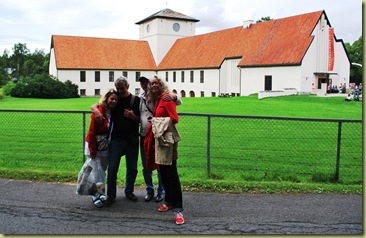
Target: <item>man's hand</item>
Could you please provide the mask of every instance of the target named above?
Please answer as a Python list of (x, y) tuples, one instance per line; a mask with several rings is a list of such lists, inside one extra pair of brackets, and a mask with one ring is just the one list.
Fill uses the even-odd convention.
[(101, 123), (102, 121), (103, 116), (101, 112), (98, 110), (97, 105), (98, 104), (95, 104), (91, 106), (91, 110), (95, 117), (95, 120), (97, 123)]
[(164, 101), (172, 101), (170, 100), (176, 101), (177, 99), (177, 95), (174, 93), (168, 93), (170, 94), (165, 94), (163, 98)]
[(126, 109), (124, 111), (124, 117), (128, 118), (137, 122), (140, 122), (140, 117), (136, 116), (133, 111), (134, 110), (130, 110)]

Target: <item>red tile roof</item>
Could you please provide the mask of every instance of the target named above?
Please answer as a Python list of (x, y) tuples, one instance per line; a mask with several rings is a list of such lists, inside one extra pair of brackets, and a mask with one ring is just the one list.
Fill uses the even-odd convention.
[(220, 31), (189, 37), (177, 40), (158, 67), (159, 70), (169, 69), (206, 68), (218, 68), (225, 58), (242, 58), (238, 66), (246, 67), (261, 66), (284, 65), (299, 65), (313, 39), (311, 34), (324, 11), (319, 11), (311, 13), (305, 14), (264, 22), (253, 24), (247, 30), (241, 26)]
[(148, 43), (147, 41), (113, 39), (88, 37), (68, 36), (52, 35), (51, 49), (53, 47), (55, 51), (56, 63), (56, 67), (59, 69), (102, 69), (119, 70), (123, 69), (130, 70), (156, 70), (156, 65)]

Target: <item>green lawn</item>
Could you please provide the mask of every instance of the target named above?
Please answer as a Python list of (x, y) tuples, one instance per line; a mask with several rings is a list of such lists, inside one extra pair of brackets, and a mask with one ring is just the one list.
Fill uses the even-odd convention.
[[(285, 192), (317, 192), (362, 193), (362, 138), (354, 136), (354, 131), (362, 131), (361, 124), (343, 126), (346, 130), (342, 144), (354, 152), (342, 156), (341, 179), (340, 183), (332, 183), (329, 174), (334, 174), (335, 152), (337, 125), (322, 123), (306, 123), (306, 128), (302, 122), (294, 121), (282, 121), (274, 122), (266, 120), (243, 119), (212, 119), (212, 147), (211, 175), (206, 175), (207, 167), (206, 152), (207, 118), (201, 117), (181, 116), (178, 127), (184, 139), (179, 146), (179, 172), (184, 189), (217, 191), (274, 193)], [(81, 165), (82, 157), (83, 135), (82, 114), (78, 113), (61, 114), (57, 113), (0, 113), (0, 177), (65, 182), (74, 182)], [(247, 97), (219, 98), (183, 98), (183, 105), (178, 107), (178, 111), (205, 114), (215, 114), (309, 118), (362, 119), (362, 104), (357, 102), (344, 102), (342, 97), (293, 96), (270, 98), (260, 100), (254, 95)], [(98, 101), (98, 97), (70, 99), (26, 99), (6, 97), (0, 100), (0, 109), (9, 109), (87, 111), (86, 124), (88, 127), (90, 106)], [(119, 184), (123, 187), (125, 170), (123, 161), (119, 173)], [(140, 163), (136, 185), (143, 187)], [(311, 153), (316, 147), (317, 153), (323, 154), (321, 158), (314, 157)], [(294, 137), (293, 130), (298, 130), (298, 135)], [(224, 125), (225, 133), (221, 130)]]
[[(320, 97), (313, 95), (292, 96), (269, 98), (258, 100), (257, 95), (245, 97), (230, 97), (226, 98), (218, 97), (213, 98), (209, 97), (203, 98), (182, 98), (183, 104), (177, 108), (178, 112), (206, 113), (213, 114), (247, 115), (252, 116), (275, 116), (284, 117), (307, 118), (322, 118), (345, 119), (362, 119), (362, 103), (358, 102), (345, 102), (343, 96), (335, 97)], [(6, 97), (0, 101), (0, 109), (24, 109), (31, 110), (35, 109), (66, 110), (90, 110), (90, 106), (98, 102), (100, 97), (88, 97), (72, 99), (40, 99), (18, 98)]]

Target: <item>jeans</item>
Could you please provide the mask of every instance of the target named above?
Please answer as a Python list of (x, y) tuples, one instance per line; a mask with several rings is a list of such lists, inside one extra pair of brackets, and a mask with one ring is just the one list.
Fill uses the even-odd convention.
[[(148, 194), (153, 194), (154, 192), (154, 188), (155, 188), (152, 180), (153, 174), (153, 172), (146, 169), (146, 158), (144, 150), (144, 138), (146, 137), (141, 136), (140, 139), (140, 152), (142, 161), (143, 169), (143, 171), (142, 169), (144, 179), (146, 186), (146, 190)], [(163, 184), (162, 183), (161, 175), (160, 173), (160, 169), (157, 170), (158, 174), (158, 188), (157, 190), (158, 194), (163, 194), (165, 193)]]
[(124, 192), (126, 196), (134, 191), (134, 185), (138, 172), (137, 168), (138, 156), (138, 141), (133, 143), (130, 139), (116, 138), (112, 138), (109, 149), (109, 153), (110, 155), (109, 160), (107, 186), (107, 195), (114, 198), (116, 197), (117, 179), (117, 175), (120, 163), (121, 157), (125, 155), (126, 159), (126, 183)]

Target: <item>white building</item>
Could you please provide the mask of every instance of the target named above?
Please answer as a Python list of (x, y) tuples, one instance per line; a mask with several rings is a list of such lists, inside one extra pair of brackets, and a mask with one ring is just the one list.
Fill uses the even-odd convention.
[(168, 9), (164, 9), (138, 22), (140, 35), (139, 40), (131, 40), (52, 35), (49, 73), (62, 81), (70, 80), (79, 86), (80, 94), (90, 96), (102, 94), (107, 90), (114, 87), (114, 80), (121, 75), (127, 76), (130, 83), (130, 91), (138, 94), (140, 89), (138, 78), (143, 74), (157, 75), (168, 82), (169, 88), (183, 97), (201, 97), (225, 95), (244, 96), (267, 90), (277, 91), (290, 88), (301, 94), (312, 94), (325, 93), (327, 85), (349, 85), (350, 67), (351, 65), (342, 40), (336, 38), (325, 11), (319, 11), (260, 23), (246, 22), (241, 26), (205, 34), (195, 35), (195, 25), (198, 20)]

